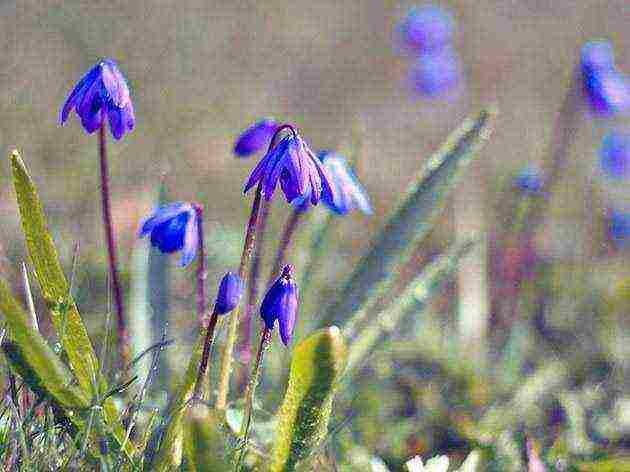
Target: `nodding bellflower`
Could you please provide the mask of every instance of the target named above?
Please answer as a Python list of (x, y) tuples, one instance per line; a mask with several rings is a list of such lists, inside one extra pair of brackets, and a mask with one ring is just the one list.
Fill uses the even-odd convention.
[(115, 61), (111, 59), (104, 59), (91, 68), (87, 73), (76, 85), (65, 101), (60, 114), (60, 124), (65, 124), (73, 108), (81, 120), (82, 126), (89, 135), (106, 124), (104, 120), (108, 119), (112, 136), (117, 140), (121, 139), (123, 135), (133, 129), (135, 122), (134, 110), (128, 86)]
[(262, 119), (249, 127), (239, 135), (234, 146), (234, 154), (239, 157), (248, 157), (258, 152), (266, 146), (268, 145), (278, 126), (278, 123), (272, 119)]
[(295, 324), (298, 308), (298, 288), (293, 278), (294, 272), (294, 268), (291, 264), (287, 264), (284, 268), (281, 275), (274, 283), (267, 292), (261, 304), (260, 312), (266, 326), (269, 330), (273, 330), (276, 320), (278, 321), (280, 336), (286, 347), (291, 341)]
[(630, 132), (610, 131), (603, 139), (600, 151), (600, 166), (603, 172), (608, 178), (616, 180), (628, 179), (630, 176)]
[(328, 172), (296, 131), (292, 129), (290, 133), (285, 137), (265, 155), (251, 173), (244, 189), (244, 193), (248, 192), (253, 186), (260, 182), (262, 186), (262, 193), (265, 199), (270, 201), (279, 181), (282, 190), (289, 204), (297, 198), (309, 195), (312, 204), (317, 205), (323, 195), (327, 198), (333, 199), (334, 193)]
[(325, 205), (332, 211), (340, 215), (344, 215), (352, 210), (357, 209), (367, 215), (372, 215), (372, 209), (368, 195), (356, 176), (344, 158), (334, 152), (326, 151), (322, 151), (318, 155), (331, 177), (334, 190), (334, 195), (331, 199), (327, 194), (323, 195), (322, 199)]
[(239, 276), (231, 272), (227, 272), (221, 280), (215, 304), (214, 312), (221, 315), (231, 312), (239, 303), (243, 292), (244, 285)]
[(414, 53), (433, 53), (438, 51), (452, 42), (455, 28), (455, 22), (453, 16), (449, 11), (434, 5), (425, 5), (421, 7), (411, 9), (405, 19), (400, 22), (396, 29), (397, 40), (402, 48)]
[(616, 69), (614, 58), (614, 52), (611, 44), (606, 41), (592, 41), (585, 44), (581, 51), (580, 73), (582, 84), (582, 91), (592, 113), (597, 116), (604, 117), (610, 117), (630, 110), (630, 81), (627, 76)]
[(163, 253), (170, 253), (181, 251), (182, 255), (179, 266), (185, 267), (195, 258), (198, 246), (198, 228), (197, 213), (194, 204), (182, 202), (176, 202), (159, 207), (152, 215), (143, 222), (139, 234), (140, 239), (150, 234), (151, 244)]

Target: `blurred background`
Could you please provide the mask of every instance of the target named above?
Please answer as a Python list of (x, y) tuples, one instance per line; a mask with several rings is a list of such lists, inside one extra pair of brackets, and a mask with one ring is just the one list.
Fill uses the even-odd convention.
[[(336, 1), (62, 1), (0, 2), (0, 147), (5, 153), (17, 146), (37, 183), (67, 272), (71, 272), (73, 251), (79, 245), (74, 287), (78, 303), (94, 334), (103, 329), (102, 315), (107, 308), (106, 255), (101, 224), (96, 136), (87, 136), (74, 115), (63, 129), (58, 123), (60, 107), (77, 80), (101, 57), (115, 58), (129, 83), (136, 112), (136, 130), (110, 146), (114, 218), (125, 284), (133, 284), (134, 254), (147, 246), (135, 238), (141, 220), (151, 212), (160, 191), (167, 200), (199, 201), (206, 207), (209, 260), (208, 289), (212, 296), (223, 271), (237, 268), (251, 196), (242, 197), (243, 182), (258, 158), (234, 159), (234, 139), (253, 122), (264, 117), (296, 123), (313, 149), (349, 149), (359, 139), (356, 170), (371, 198), (375, 215), (352, 214), (334, 227), (336, 238), (320, 265), (322, 297), (326, 297), (357, 260), (423, 162), (464, 118), (486, 104), (497, 104), (501, 111), (494, 135), (460, 185), (442, 220), (417, 258), (420, 263), (462, 233), (481, 239), (460, 275), (435, 302), (435, 314), (457, 339), (468, 329), (479, 370), (499, 359), (506, 365), (499, 392), (489, 394), (494, 373), (480, 373), (480, 385), (459, 385), (415, 351), (412, 336), (385, 343), (351, 399), (352, 425), (340, 434), (344, 444), (356, 444), (394, 468), (410, 455), (468, 450), (472, 447), (448, 403), (472, 404), (477, 416), (502, 400), (539, 367), (553, 361), (572, 372), (556, 383), (527, 426), (545, 448), (555, 444), (551, 428), (583, 421), (569, 445), (584, 453), (630, 447), (630, 393), (628, 389), (628, 309), (630, 305), (630, 269), (623, 241), (630, 233), (630, 221), (614, 239), (610, 234), (610, 211), (630, 209), (630, 193), (623, 182), (609, 182), (598, 168), (600, 144), (605, 132), (628, 125), (627, 119), (602, 120), (583, 115), (567, 154), (567, 164), (548, 201), (543, 223), (526, 246), (495, 243), (518, 196), (511, 182), (523, 169), (544, 166), (557, 114), (569, 89), (583, 43), (597, 37), (612, 41), (618, 69), (630, 72), (630, 11), (626, 1), (457, 1), (436, 3), (453, 14), (458, 76), (455, 92), (435, 97), (418, 92), (410, 81), (415, 58), (397, 42), (397, 28), (415, 2)], [(154, 288), (148, 313), (161, 303), (174, 343), (163, 371), (182, 363), (197, 322), (193, 318), (193, 271), (175, 268), (175, 260), (160, 259), (169, 269), (169, 291)], [(25, 250), (7, 163), (0, 168), (0, 271), (17, 282)], [(553, 296), (554, 310), (539, 333), (547, 344), (537, 341), (534, 294), (508, 313), (497, 305), (514, 286), (534, 292), (542, 286)], [(285, 217), (287, 208), (276, 199), (269, 240), (273, 241)], [(571, 349), (579, 347), (585, 359), (573, 373)], [(477, 322), (461, 321), (462, 305)], [(289, 358), (275, 343), (276, 359)], [(464, 349), (448, 362), (459, 365)], [(466, 300), (458, 309), (453, 293)]]

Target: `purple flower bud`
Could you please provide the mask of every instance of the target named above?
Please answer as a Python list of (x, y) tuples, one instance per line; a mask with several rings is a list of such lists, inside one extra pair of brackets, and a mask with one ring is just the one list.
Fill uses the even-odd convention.
[(298, 308), (298, 288), (293, 278), (294, 268), (291, 264), (287, 264), (284, 268), (280, 277), (274, 283), (267, 292), (261, 304), (260, 312), (267, 328), (271, 330), (274, 328), (276, 320), (278, 321), (280, 335), (283, 343), (287, 346), (291, 341), (296, 319)]
[(185, 267), (195, 258), (198, 245), (198, 228), (197, 213), (193, 205), (183, 202), (175, 202), (158, 208), (152, 215), (143, 222), (139, 234), (140, 239), (151, 234), (151, 244), (163, 253), (170, 253), (182, 251), (180, 266)]
[(253, 124), (241, 133), (236, 142), (234, 148), (234, 154), (240, 157), (248, 157), (253, 154), (258, 152), (268, 145), (278, 126), (277, 122), (272, 119), (263, 119)]
[(215, 304), (214, 311), (220, 315), (231, 312), (239, 303), (243, 292), (243, 283), (239, 276), (231, 272), (227, 272), (221, 280)]
[(65, 101), (60, 116), (60, 124), (65, 124), (73, 108), (81, 120), (82, 126), (89, 135), (104, 125), (104, 120), (109, 119), (110, 130), (114, 138), (118, 140), (127, 132), (132, 130), (135, 123), (134, 110), (128, 86), (115, 61), (108, 59), (104, 59), (97, 64), (79, 81)]
[(441, 49), (450, 45), (454, 37), (455, 24), (453, 16), (449, 11), (434, 5), (426, 5), (419, 8), (412, 9), (407, 16), (398, 26), (396, 30), (398, 41), (403, 48), (415, 53), (432, 53), (440, 51)]
[(615, 65), (614, 50), (612, 44), (606, 40), (592, 40), (594, 41), (589, 41), (581, 48), (581, 66), (584, 73), (590, 73), (601, 70), (610, 70), (615, 69)]
[(310, 195), (310, 200), (313, 205), (317, 204), (323, 194), (332, 198), (334, 192), (328, 172), (297, 132), (291, 128), (291, 133), (284, 138), (265, 155), (252, 172), (244, 188), (244, 194), (260, 181), (262, 186), (262, 193), (266, 200), (270, 200), (279, 182), (288, 203), (301, 196)]
[(603, 139), (600, 151), (600, 166), (605, 175), (610, 178), (618, 180), (630, 178), (630, 133), (626, 132), (611, 131)]
[(615, 210), (611, 210), (608, 216), (608, 235), (614, 244), (620, 248), (627, 247), (630, 240), (630, 213), (622, 212)]
[(421, 55), (411, 67), (409, 73), (409, 78), (412, 88), (423, 97), (428, 98), (441, 98), (454, 89), (460, 81), (462, 76), (462, 72), (459, 58), (454, 50), (449, 48), (436, 55)]
[(543, 183), (540, 170), (533, 166), (528, 166), (519, 173), (514, 180), (514, 184), (517, 188), (526, 193), (536, 194), (541, 192), (543, 188)]

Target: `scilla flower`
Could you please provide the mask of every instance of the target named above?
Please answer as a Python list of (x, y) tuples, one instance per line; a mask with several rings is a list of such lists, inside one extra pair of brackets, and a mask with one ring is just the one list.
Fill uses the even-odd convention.
[(94, 66), (76, 85), (64, 103), (60, 117), (60, 123), (65, 124), (73, 108), (81, 120), (82, 125), (87, 133), (91, 134), (105, 124), (105, 120), (109, 119), (110, 131), (115, 139), (121, 139), (124, 133), (132, 130), (135, 123), (134, 111), (128, 86), (115, 61), (108, 59), (104, 59)]
[(277, 320), (281, 338), (286, 347), (291, 341), (298, 309), (298, 288), (293, 278), (294, 272), (294, 268), (290, 263), (284, 267), (281, 275), (270, 288), (266, 294), (261, 304), (260, 312), (266, 326), (269, 330), (273, 330)]
[(452, 48), (448, 48), (438, 54), (432, 55), (421, 55), (411, 67), (409, 71), (409, 79), (412, 89), (424, 98), (440, 98), (445, 96), (459, 84), (462, 77), (462, 71), (459, 58), (456, 52)]
[(526, 193), (535, 194), (540, 193), (543, 188), (543, 182), (540, 170), (533, 166), (528, 166), (520, 172), (514, 180), (514, 184), (517, 188)]
[[(284, 125), (292, 131), (268, 152), (253, 170), (244, 188), (245, 193), (255, 185), (260, 182), (262, 186), (262, 194), (266, 200), (270, 200), (279, 182), (286, 199), (290, 203), (297, 198), (310, 194), (310, 202), (315, 205), (320, 201), (322, 194), (332, 199), (334, 194), (330, 177), (320, 161), (313, 153), (305, 142), (292, 127)], [(284, 129), (281, 126), (278, 130)]]
[(231, 272), (227, 272), (221, 280), (215, 304), (214, 312), (220, 315), (231, 312), (238, 304), (241, 298), (243, 291), (243, 283), (239, 276)]
[(630, 213), (615, 210), (611, 210), (607, 218), (608, 228), (607, 227), (609, 237), (618, 248), (627, 248), (630, 242)]
[(185, 267), (195, 258), (198, 245), (198, 228), (197, 213), (193, 204), (182, 202), (175, 202), (158, 208), (153, 214), (143, 222), (139, 235), (141, 238), (151, 234), (151, 244), (156, 247), (163, 253), (170, 253), (182, 251), (180, 266)]
[(357, 209), (368, 215), (372, 215), (372, 210), (367, 193), (349, 166), (346, 160), (338, 154), (328, 151), (323, 151), (319, 153), (319, 157), (330, 175), (334, 189), (334, 195), (331, 199), (329, 195), (324, 194), (322, 198), (325, 205), (334, 212), (340, 215), (344, 215), (352, 210)]
[(426, 5), (419, 8), (412, 9), (404, 20), (398, 25), (397, 30), (398, 41), (403, 48), (415, 53), (434, 53), (449, 45), (453, 40), (455, 25), (453, 16), (450, 12), (434, 5)]
[(268, 145), (278, 126), (277, 122), (271, 119), (264, 119), (255, 123), (242, 132), (235, 143), (234, 150), (234, 154), (240, 157), (247, 157), (258, 152)]
[(603, 139), (600, 151), (600, 166), (605, 175), (612, 179), (625, 179), (630, 177), (630, 132), (611, 131)]

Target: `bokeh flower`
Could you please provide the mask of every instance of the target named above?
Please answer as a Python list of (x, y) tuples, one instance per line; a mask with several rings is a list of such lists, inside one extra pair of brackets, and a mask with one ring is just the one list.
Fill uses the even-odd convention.
[(65, 124), (73, 108), (81, 120), (82, 125), (86, 132), (91, 134), (105, 124), (105, 119), (109, 120), (110, 130), (114, 138), (118, 140), (127, 132), (132, 130), (135, 123), (134, 110), (128, 86), (115, 61), (111, 59), (104, 59), (94, 66), (76, 85), (65, 101), (60, 116), (60, 124)]
[(367, 215), (372, 215), (372, 209), (368, 195), (356, 176), (343, 157), (333, 152), (327, 151), (322, 151), (318, 155), (330, 175), (334, 191), (332, 198), (327, 194), (323, 195), (322, 200), (327, 207), (334, 212), (340, 215), (344, 215), (352, 210), (357, 209)]
[(440, 98), (445, 96), (449, 92), (456, 88), (462, 77), (462, 71), (459, 58), (456, 52), (452, 48), (448, 48), (438, 54), (432, 55), (421, 55), (410, 68), (409, 73), (409, 79), (412, 89), (425, 98)]
[(630, 176), (630, 132), (624, 132), (612, 130), (603, 138), (600, 150), (600, 166), (606, 177), (617, 180), (626, 179)]
[(398, 25), (396, 29), (397, 41), (401, 47), (414, 53), (434, 53), (449, 45), (452, 41), (454, 36), (455, 24), (453, 16), (449, 11), (434, 5), (425, 5), (421, 7), (411, 9), (407, 16)]
[(531, 166), (527, 166), (514, 178), (514, 185), (523, 192), (532, 194), (536, 194), (541, 192), (543, 188), (543, 181), (541, 173), (537, 167)]
[(323, 193), (328, 198), (332, 199), (334, 194), (330, 177), (320, 161), (313, 153), (298, 133), (291, 129), (291, 133), (284, 138), (265, 155), (251, 173), (244, 189), (244, 194), (261, 181), (263, 197), (267, 200), (271, 199), (279, 181), (287, 202), (291, 203), (295, 199), (305, 195), (310, 195), (310, 200), (313, 205), (317, 205)]
[(627, 247), (630, 242), (630, 212), (624, 212), (617, 210), (610, 210), (607, 219), (607, 228), (608, 236), (616, 246), (622, 248)]
[(180, 266), (185, 267), (195, 258), (198, 245), (198, 228), (197, 213), (193, 204), (182, 202), (175, 202), (158, 208), (152, 215), (143, 222), (139, 234), (140, 239), (150, 234), (151, 244), (163, 253), (170, 253), (182, 251)]
[(581, 67), (584, 74), (595, 72), (600, 70), (613, 69), (615, 68), (615, 64), (614, 49), (610, 41), (604, 40), (594, 40), (586, 42), (581, 50)]
[(291, 341), (298, 310), (298, 288), (293, 278), (294, 272), (294, 268), (291, 264), (287, 264), (284, 268), (281, 275), (274, 283), (267, 292), (261, 304), (260, 312), (267, 328), (272, 330), (274, 327), (277, 320), (280, 334), (283, 343), (287, 346)]
[(231, 272), (227, 272), (221, 280), (217, 296), (216, 298), (214, 312), (220, 315), (231, 312), (238, 304), (242, 296), (244, 285), (239, 276)]
[(240, 157), (248, 157), (258, 152), (268, 145), (278, 126), (278, 123), (272, 119), (263, 119), (253, 124), (241, 133), (237, 139), (234, 148), (234, 154)]

